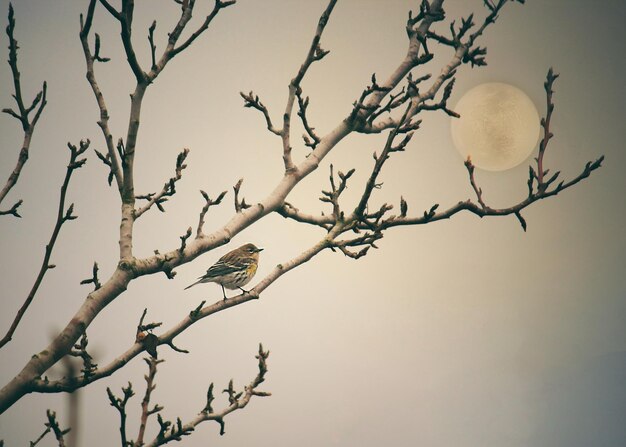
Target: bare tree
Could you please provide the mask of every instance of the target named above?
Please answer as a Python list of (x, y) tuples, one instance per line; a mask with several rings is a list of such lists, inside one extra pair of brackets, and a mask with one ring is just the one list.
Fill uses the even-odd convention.
[[(319, 134), (307, 114), (309, 100), (301, 86), (311, 66), (330, 53), (320, 45), (337, 0), (330, 0), (318, 20), (313, 39), (303, 61), (288, 84), (288, 96), (280, 121), (272, 118), (274, 114), (254, 92), (241, 93), (245, 107), (259, 111), (268, 131), (279, 137), (284, 171), (270, 195), (250, 205), (241, 197), (242, 179), (234, 187), (234, 214), (224, 225), (206, 235), (203, 228), (209, 208), (222, 204), (226, 191), (212, 197), (202, 190), (205, 205), (200, 211), (195, 232), (191, 225), (178, 246), (146, 258), (137, 258), (133, 250), (134, 223), (154, 207), (164, 212), (164, 205), (176, 192), (176, 184), (182, 177), (188, 150), (181, 151), (176, 160), (175, 171), (159, 191), (142, 194), (135, 192), (136, 153), (144, 95), (174, 58), (195, 42), (234, 1), (215, 0), (213, 8), (196, 29), (188, 30), (196, 0), (175, 0), (180, 6), (180, 15), (168, 34), (167, 45), (159, 52), (154, 42), (156, 20), (147, 31), (151, 62), (144, 67), (137, 56), (133, 38), (134, 0), (122, 0), (120, 10), (105, 0), (89, 0), (84, 16), (80, 16), (80, 39), (85, 59), (88, 80), (100, 113), (98, 122), (107, 151), (95, 153), (107, 168), (109, 185), (115, 183), (120, 199), (119, 261), (111, 277), (101, 280), (97, 263), (93, 265), (92, 276), (81, 283), (94, 286), (71, 320), (48, 346), (32, 357), (18, 374), (0, 390), (0, 413), (29, 393), (55, 393), (77, 390), (114, 373), (144, 351), (149, 352), (146, 388), (141, 407), (141, 423), (135, 440), (129, 440), (126, 424), (126, 403), (135, 394), (130, 382), (119, 397), (108, 389), (110, 404), (119, 412), (121, 445), (161, 445), (190, 434), (198, 423), (210, 420), (218, 422), (224, 432), (224, 418), (233, 411), (245, 407), (252, 397), (269, 395), (256, 389), (266, 377), (268, 352), (258, 346), (258, 375), (239, 393), (231, 382), (225, 390), (231, 405), (217, 412), (212, 408), (213, 384), (209, 388), (206, 405), (195, 419), (186, 423), (165, 421), (160, 416), (161, 405), (149, 406), (158, 364), (157, 355), (163, 344), (183, 353), (174, 343), (177, 336), (204, 318), (255, 299), (282, 276), (328, 249), (354, 259), (362, 258), (392, 227), (427, 224), (450, 218), (464, 211), (483, 217), (515, 215), (525, 231), (527, 224), (521, 213), (534, 202), (556, 195), (584, 179), (601, 165), (603, 157), (588, 163), (576, 177), (565, 180), (545, 167), (544, 156), (552, 136), (550, 124), (554, 107), (553, 85), (558, 76), (550, 69), (545, 80), (546, 114), (541, 121), (543, 135), (534, 165), (529, 166), (527, 197), (502, 209), (487, 205), (470, 159), (465, 164), (476, 199), (462, 200), (445, 208), (436, 203), (420, 213), (410, 214), (407, 202), (401, 197), (396, 215), (390, 202), (375, 205), (371, 199), (386, 161), (395, 153), (404, 151), (420, 126), (423, 112), (441, 112), (457, 118), (449, 103), (458, 69), (463, 65), (485, 66), (486, 49), (478, 45), (481, 36), (499, 17), (508, 0), (483, 0), (485, 11), (481, 20), (472, 15), (450, 23), (444, 32), (435, 25), (446, 20), (442, 0), (421, 0), (417, 11), (409, 12), (406, 28), (409, 50), (383, 82), (374, 74), (352, 106), (351, 112), (326, 135)], [(320, 240), (274, 268), (247, 292), (207, 305), (203, 302), (178, 323), (162, 330), (161, 323), (144, 323), (145, 311), (138, 324), (136, 341), (106, 365), (96, 365), (88, 351), (87, 330), (99, 313), (125, 292), (132, 280), (161, 272), (174, 279), (176, 268), (211, 250), (229, 243), (235, 235), (272, 213), (323, 230)], [(291, 190), (322, 163), (345, 137), (353, 133), (386, 134), (385, 144), (374, 154), (373, 166), (355, 204), (344, 204), (341, 198), (355, 170), (340, 172), (330, 166), (329, 185), (322, 190), (321, 201), (329, 204), (330, 213), (311, 214), (286, 201)], [(114, 136), (109, 126), (109, 111), (97, 77), (97, 66), (110, 60), (102, 55), (100, 36), (92, 30), (96, 7), (107, 13), (119, 25), (121, 41), (135, 81), (125, 136)], [(65, 206), (65, 195), (72, 172), (84, 165), (89, 139), (77, 146), (70, 144), (70, 161), (61, 192), (58, 217), (37, 281), (0, 345), (6, 345), (11, 339), (46, 272), (56, 236), (63, 222), (74, 219), (73, 205)], [(11, 44), (10, 55), (19, 112), (8, 112), (22, 122), (28, 138), (45, 104), (46, 85), (29, 108), (22, 105), (13, 35), (14, 19), (10, 8), (9, 23)], [(45, 375), (50, 368), (69, 355), (82, 359), (82, 373), (50, 381)], [(308, 151), (299, 163), (294, 157), (294, 110), (304, 132), (299, 150)], [(145, 441), (145, 428), (150, 416), (157, 414), (160, 431), (153, 441)], [(448, 62), (437, 68), (432, 66), (434, 45), (451, 52)], [(46, 433), (53, 431), (62, 446), (64, 433), (49, 412)], [(39, 105), (32, 122), (27, 115)]]

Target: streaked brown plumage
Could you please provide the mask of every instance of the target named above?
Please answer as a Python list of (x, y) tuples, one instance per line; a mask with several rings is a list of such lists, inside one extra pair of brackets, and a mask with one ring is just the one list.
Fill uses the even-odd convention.
[(247, 292), (241, 287), (250, 282), (256, 273), (259, 260), (259, 252), (263, 250), (262, 248), (257, 248), (254, 244), (248, 243), (224, 255), (213, 265), (207, 270), (206, 274), (201, 277), (194, 283), (186, 287), (185, 290), (200, 283), (214, 282), (222, 286), (223, 295), (226, 300), (225, 288), (232, 290), (237, 288), (245, 292)]

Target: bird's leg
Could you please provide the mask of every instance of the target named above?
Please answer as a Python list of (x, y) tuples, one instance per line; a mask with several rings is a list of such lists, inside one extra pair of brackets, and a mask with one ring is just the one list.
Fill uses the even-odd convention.
[(247, 293), (246, 294), (250, 292), (248, 291), (247, 291), (241, 287), (238, 287), (240, 291), (241, 290), (243, 293)]
[(225, 292), (224, 286), (222, 285), (221, 285), (223, 293), (223, 298), (225, 302), (227, 299)]

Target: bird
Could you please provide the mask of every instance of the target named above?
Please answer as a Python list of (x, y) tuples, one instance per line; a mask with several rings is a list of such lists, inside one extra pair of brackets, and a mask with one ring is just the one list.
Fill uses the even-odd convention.
[(184, 290), (201, 283), (213, 282), (219, 284), (222, 288), (224, 300), (226, 300), (225, 288), (230, 290), (239, 289), (243, 292), (248, 293), (242, 287), (251, 281), (257, 271), (259, 259), (259, 254), (264, 248), (257, 248), (253, 243), (248, 243), (238, 248), (231, 251), (220, 258), (216, 263), (211, 266), (203, 276), (199, 277), (197, 281), (185, 288)]

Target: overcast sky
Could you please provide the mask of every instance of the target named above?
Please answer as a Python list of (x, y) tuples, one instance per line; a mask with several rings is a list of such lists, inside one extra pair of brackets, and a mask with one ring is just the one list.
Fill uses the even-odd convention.
[[(392, 229), (370, 254), (357, 262), (329, 251), (277, 281), (260, 299), (203, 320), (179, 337), (176, 344), (191, 351), (188, 356), (163, 348), (154, 401), (165, 406), (164, 418), (189, 420), (203, 408), (209, 382), (221, 391), (232, 377), (240, 389), (255, 376), (258, 342), (270, 349), (269, 372), (262, 389), (273, 393), (226, 418), (226, 436), (220, 437), (218, 424), (204, 423), (183, 445), (323, 446), (614, 447), (626, 445), (626, 278), (624, 109), (626, 85), (623, 81), (626, 4), (622, 1), (551, 0), (508, 5), (481, 42), (489, 48), (487, 68), (460, 69), (452, 104), (467, 90), (485, 81), (507, 82), (523, 90), (545, 114), (543, 83), (550, 65), (561, 74), (555, 85), (556, 110), (546, 164), (566, 177), (576, 176), (588, 161), (606, 154), (605, 166), (581, 184), (524, 212), (529, 229), (525, 234), (514, 217), (481, 219), (467, 214), (426, 226)], [(177, 152), (189, 147), (188, 166), (165, 213), (149, 212), (136, 226), (135, 251), (139, 257), (174, 249), (189, 225), (194, 226), (203, 203), (199, 188), (214, 196), (245, 177), (242, 192), (251, 204), (271, 191), (283, 172), (280, 139), (269, 133), (259, 112), (243, 108), (239, 92), (254, 90), (278, 121), (284, 108), (288, 84), (303, 61), (325, 1), (241, 0), (218, 16), (207, 33), (169, 65), (146, 95), (136, 159), (136, 189), (141, 193), (159, 190), (172, 173)], [(104, 145), (97, 123), (98, 111), (88, 84), (78, 34), (78, 18), (87, 1), (48, 2), (21, 0), (14, 2), (24, 94), (30, 98), (47, 79), (49, 103), (36, 129), (27, 166), (3, 208), (22, 198), (21, 219), (0, 217), (0, 327), (4, 331), (30, 289), (50, 234), (67, 157), (66, 143), (88, 138), (102, 152)], [(14, 340), (0, 352), (0, 382), (4, 384), (70, 320), (91, 287), (78, 285), (97, 260), (104, 280), (117, 266), (119, 205), (116, 189), (106, 186), (106, 168), (90, 151), (87, 166), (75, 174), (68, 194), (79, 218), (64, 227), (52, 260), (58, 267), (50, 272)], [(399, 64), (406, 50), (405, 20), (418, 1), (339, 0), (321, 43), (331, 54), (311, 68), (302, 88), (311, 97), (310, 120), (322, 135), (344, 119), (374, 72), (382, 80)], [(180, 268), (174, 281), (162, 275), (138, 279), (88, 329), (91, 352), (102, 365), (130, 347), (141, 311), (148, 307), (148, 318), (171, 327), (201, 302), (221, 299), (220, 287), (210, 284), (182, 290), (223, 254), (246, 241), (264, 247), (257, 279), (322, 238), (321, 232), (271, 215), (238, 235), (231, 245), (215, 250)], [(418, 214), (438, 202), (443, 208), (473, 196), (461, 157), (454, 151), (446, 114), (431, 114), (404, 153), (394, 155), (383, 172), (372, 203), (408, 201), (410, 211)], [(130, 402), (129, 433), (135, 437), (146, 366), (139, 356), (125, 368), (81, 392), (81, 446), (118, 445), (118, 415), (108, 403), (105, 387), (117, 391), (131, 380), (138, 395)], [(290, 194), (289, 202), (311, 213), (329, 209), (316, 199), (328, 186), (328, 163), (341, 170), (358, 169), (344, 199), (349, 208), (369, 174), (373, 152), (382, 148), (381, 136), (354, 136), (341, 142), (319, 168)], [(94, 27), (102, 37), (102, 53), (113, 61), (97, 65), (97, 76), (108, 103), (114, 136), (124, 134), (132, 80), (113, 20), (99, 7)], [(25, 445), (43, 432), (46, 408), (57, 410), (63, 427), (67, 424), (66, 396), (28, 395), (0, 417), (0, 436), (7, 446)], [(147, 27), (157, 18), (157, 47), (162, 48), (179, 8), (172, 1), (137, 2), (134, 40), (142, 62), (148, 64)], [(488, 204), (507, 207), (526, 195), (527, 163), (502, 173), (476, 171)], [(9, 176), (21, 143), (19, 123), (4, 114), (0, 119), (0, 180)], [(472, 10), (484, 16), (483, 1), (446, 0), (448, 18), (459, 18)], [(222, 206), (210, 211), (205, 229), (216, 229), (233, 215), (231, 191)], [(10, 70), (5, 62), (0, 67), (0, 106), (12, 106)], [(450, 53), (432, 43), (438, 59), (429, 66), (436, 74)], [(197, 24), (213, 2), (198, 0)], [(301, 158), (307, 153), (294, 134), (294, 153)], [(0, 36), (2, 60), (7, 58), (7, 37)], [(3, 29), (9, 2), (0, 0)]]

